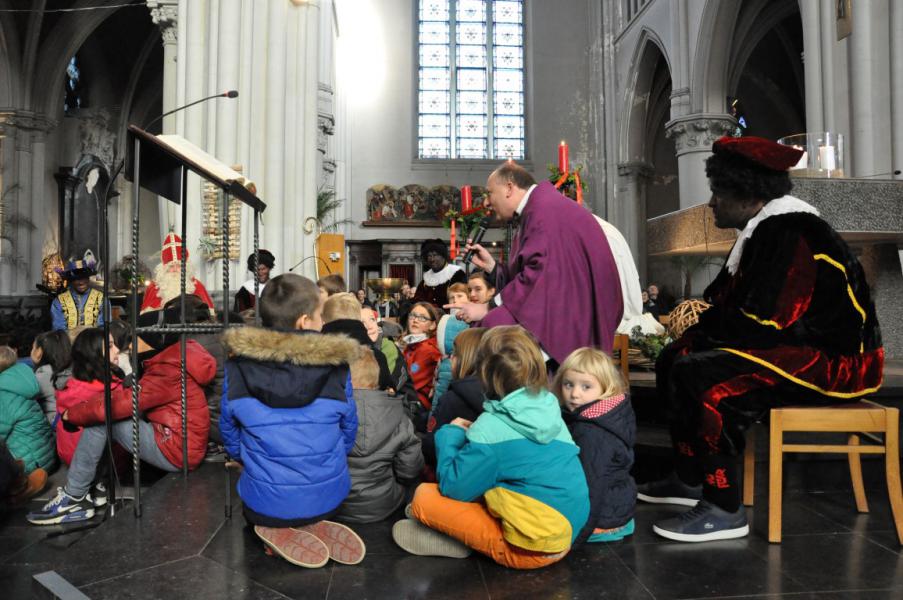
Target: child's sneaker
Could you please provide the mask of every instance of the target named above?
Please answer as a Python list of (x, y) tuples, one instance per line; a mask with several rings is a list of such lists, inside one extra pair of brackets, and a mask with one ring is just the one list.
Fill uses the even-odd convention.
[(411, 519), (415, 519), (414, 515), (413, 514), (413, 508), (411, 503), (409, 503), (405, 506), (404, 510), (404, 514), (406, 518)]
[(466, 558), (472, 553), (471, 549), (462, 543), (449, 536), (428, 527), (413, 519), (405, 519), (395, 523), (392, 530), (392, 536), (395, 542), (403, 549), (412, 554), (424, 556), (440, 556), (454, 558)]
[(223, 446), (212, 441), (207, 444), (206, 454), (205, 452), (204, 462), (221, 463), (226, 461), (226, 454)]
[(95, 508), (105, 506), (108, 502), (108, 494), (104, 482), (101, 481), (95, 484), (92, 489), (88, 494), (87, 498), (91, 501)]
[(13, 491), (10, 495), (9, 500), (11, 505), (16, 506), (22, 505), (28, 500), (43, 490), (47, 483), (48, 475), (46, 471), (40, 467), (31, 472), (26, 476), (23, 474), (19, 482), (13, 485)]
[(254, 531), (265, 543), (268, 548), (292, 564), (308, 568), (318, 568), (324, 566), (329, 561), (329, 552), (326, 544), (313, 535), (304, 531), (287, 528), (275, 528), (260, 526), (255, 526)]
[(81, 498), (76, 498), (65, 492), (64, 488), (59, 488), (56, 497), (46, 503), (40, 511), (29, 513), (26, 518), (30, 523), (38, 525), (49, 525), (89, 520), (95, 513), (93, 504), (88, 498), (87, 494)]
[(328, 549), (329, 558), (341, 564), (352, 565), (360, 563), (364, 558), (366, 551), (365, 545), (361, 538), (350, 528), (344, 525), (329, 521), (321, 521), (313, 524), (292, 529), (309, 533), (315, 536), (325, 544)]
[(600, 543), (618, 541), (634, 533), (635, 529), (635, 523), (632, 517), (624, 526), (611, 529), (594, 529), (593, 534), (591, 534), (587, 540), (588, 543)]

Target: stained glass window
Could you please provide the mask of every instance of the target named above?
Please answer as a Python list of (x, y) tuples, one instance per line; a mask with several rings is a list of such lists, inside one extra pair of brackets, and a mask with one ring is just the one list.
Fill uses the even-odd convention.
[(418, 153), (419, 158), (462, 159), (523, 159), (525, 150), (523, 15), (523, 0), (419, 0), (418, 23), (419, 92)]

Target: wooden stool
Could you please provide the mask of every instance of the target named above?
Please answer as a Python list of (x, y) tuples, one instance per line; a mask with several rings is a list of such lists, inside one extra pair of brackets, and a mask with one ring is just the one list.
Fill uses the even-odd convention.
[[(885, 454), (886, 480), (890, 504), (899, 541), (903, 545), (903, 493), (901, 489), (899, 443), (899, 409), (885, 407), (867, 400), (854, 403), (823, 407), (787, 407), (770, 409), (769, 489), (769, 511), (768, 540), (775, 543), (781, 543), (783, 454), (787, 452), (830, 453), (847, 453), (857, 511), (863, 513), (868, 512), (860, 459), (860, 454)], [(807, 444), (784, 444), (784, 432), (850, 432), (847, 445)], [(743, 502), (747, 506), (753, 506), (755, 467), (755, 440), (754, 429), (747, 432), (744, 462)], [(860, 444), (860, 433), (884, 432), (884, 444), (864, 446)]]
[(613, 351), (617, 350), (619, 354), (618, 359), (621, 372), (625, 385), (629, 386), (629, 336), (622, 334), (615, 334), (613, 342)]

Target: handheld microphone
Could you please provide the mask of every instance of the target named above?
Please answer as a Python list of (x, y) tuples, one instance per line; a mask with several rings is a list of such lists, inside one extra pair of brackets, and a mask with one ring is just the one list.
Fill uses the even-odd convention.
[(232, 99), (238, 97), (238, 91), (234, 90), (230, 90), (225, 92), (209, 96), (195, 101), (164, 113), (160, 115), (142, 127), (145, 131), (149, 127), (165, 117), (205, 101), (215, 98), (223, 97)]
[[(491, 217), (485, 216), (479, 222), (476, 233), (471, 236), (471, 245), (480, 244), (483, 238), (491, 224)], [(463, 259), (464, 264), (470, 266), (475, 250), (471, 248), (465, 255)]]

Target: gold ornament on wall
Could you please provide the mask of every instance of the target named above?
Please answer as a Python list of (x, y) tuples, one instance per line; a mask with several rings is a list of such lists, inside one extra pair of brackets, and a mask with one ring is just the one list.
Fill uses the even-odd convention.
[[(223, 191), (211, 182), (204, 182), (203, 191), (202, 236), (200, 242), (200, 250), (207, 260), (213, 260), (222, 258), (222, 221)], [(241, 210), (242, 202), (238, 199), (230, 196), (228, 210), (229, 240), (229, 259), (236, 260), (240, 259)], [(245, 185), (252, 193), (257, 191), (253, 182), (248, 181)], [(233, 166), (232, 169), (238, 172), (242, 172), (242, 166)]]

